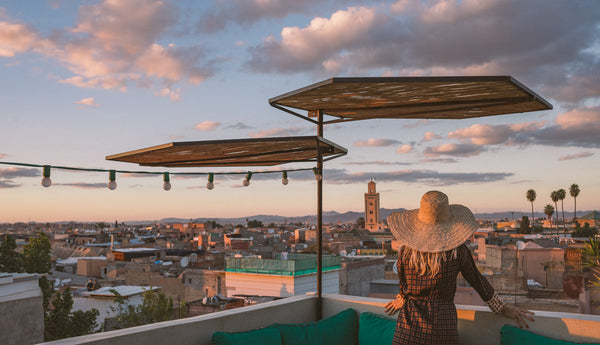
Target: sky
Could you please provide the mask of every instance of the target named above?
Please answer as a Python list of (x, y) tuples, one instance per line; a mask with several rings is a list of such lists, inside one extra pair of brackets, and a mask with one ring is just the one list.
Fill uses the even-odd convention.
[[(206, 188), (207, 176), (171, 176), (171, 191), (162, 190), (162, 175), (117, 173), (117, 190), (108, 190), (108, 173), (51, 169), (52, 187), (41, 187), (42, 169), (0, 164), (0, 222), (109, 221), (157, 220), (167, 217), (194, 218), (241, 217), (263, 214), (289, 216), (316, 214), (316, 182), (311, 172), (289, 172), (289, 184), (284, 186), (278, 173), (260, 174), (265, 170), (312, 168), (311, 162), (270, 168), (152, 168), (104, 160), (109, 155), (171, 142), (282, 136), (317, 135), (314, 125), (269, 106), (267, 99), (333, 77), (510, 75), (550, 102), (554, 110), (463, 120), (370, 120), (325, 126), (324, 137), (348, 149), (346, 156), (324, 163), (324, 211), (363, 211), (368, 180), (375, 179), (383, 208), (418, 209), (421, 196), (429, 190), (443, 190), (452, 204), (463, 204), (476, 213), (502, 211), (531, 212), (525, 191), (536, 190), (535, 212), (551, 202), (550, 193), (560, 188), (567, 190), (564, 209), (572, 212), (575, 201), (567, 194), (571, 183), (580, 185), (577, 210), (600, 209), (600, 9), (599, 1), (509, 0), (354, 1), (350, 0), (217, 0), (213, 1), (123, 0), (85, 1), (64, 0), (0, 1), (0, 162), (136, 171), (217, 173), (213, 191)], [(249, 187), (242, 187), (243, 175), (218, 175), (222, 172), (255, 171)]]

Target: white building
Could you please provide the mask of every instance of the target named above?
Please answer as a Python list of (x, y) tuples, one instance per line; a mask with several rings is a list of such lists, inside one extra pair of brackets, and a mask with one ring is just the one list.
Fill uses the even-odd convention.
[[(316, 292), (317, 287), (316, 254), (303, 254), (289, 253), (286, 260), (281, 258), (273, 260), (254, 258), (226, 258), (226, 290), (227, 296), (232, 297), (238, 295), (280, 297), (287, 297)], [(341, 265), (341, 258), (332, 256), (323, 256), (322, 290), (323, 294), (339, 294), (339, 273)]]
[(160, 287), (136, 286), (132, 286), (122, 285), (124, 286), (104, 287), (94, 291), (86, 291), (79, 293), (73, 294), (73, 305), (72, 310), (88, 311), (95, 308), (100, 312), (96, 322), (101, 326), (106, 318), (114, 317), (117, 313), (117, 309), (118, 305), (115, 301), (117, 297), (113, 292), (114, 290), (125, 299), (125, 305), (141, 305), (143, 301), (143, 292), (150, 290), (156, 291)]

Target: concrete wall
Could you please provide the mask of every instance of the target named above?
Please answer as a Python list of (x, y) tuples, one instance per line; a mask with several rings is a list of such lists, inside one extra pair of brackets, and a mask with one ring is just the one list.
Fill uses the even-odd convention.
[[(297, 323), (314, 321), (316, 317), (316, 296), (297, 296), (276, 301), (179, 320), (171, 321), (67, 339), (46, 343), (54, 345), (63, 344), (130, 345), (164, 344), (192, 345), (209, 345), (212, 334), (217, 331), (244, 331), (265, 327), (274, 323)], [(536, 322), (531, 323), (529, 330), (538, 334), (562, 340), (576, 342), (600, 342), (600, 317), (596, 316), (537, 311), (535, 318)], [(505, 324), (515, 324), (512, 320), (494, 314), (486, 307), (457, 305), (459, 340), (460, 345), (490, 344), (495, 345), (500, 344), (500, 328)], [(383, 314), (384, 305), (389, 300), (339, 295), (323, 295), (323, 317), (328, 317), (348, 308), (354, 309), (358, 314), (366, 311)]]
[(128, 269), (125, 274), (125, 285), (154, 286), (160, 286), (162, 292), (164, 292), (167, 297), (172, 297), (176, 302), (178, 299), (184, 299), (186, 289), (182, 280), (176, 277), (166, 277), (160, 274), (160, 272), (146, 272), (139, 270), (134, 270)]
[(77, 274), (82, 276), (89, 277), (94, 277), (99, 278), (103, 277), (103, 269), (107, 267), (107, 259), (91, 259), (81, 258), (77, 260)]
[(385, 263), (383, 258), (378, 258), (376, 259), (364, 259), (352, 261), (346, 261), (341, 264), (339, 293), (346, 295), (361, 296), (365, 297), (369, 295), (371, 281), (384, 279), (385, 275), (384, 271), (385, 267)]
[(516, 247), (510, 246), (512, 247), (490, 245), (486, 245), (485, 254), (485, 258), (486, 265), (494, 269), (501, 270), (506, 270), (513, 269), (516, 265), (516, 258), (517, 252)]
[(31, 344), (43, 341), (44, 331), (44, 318), (42, 302), (42, 293), (38, 282), (39, 276), (36, 274), (20, 273), (0, 273), (0, 344), (5, 345), (12, 344), (18, 345), (27, 344)]
[(38, 343), (43, 341), (44, 333), (44, 320), (41, 294), (39, 297), (34, 297), (10, 301), (0, 302), (0, 344), (7, 345), (21, 345)]
[(544, 287), (552, 289), (563, 289), (563, 278), (565, 265), (564, 260), (564, 250), (559, 248), (533, 248), (523, 250), (519, 252), (519, 261), (520, 269), (522, 269), (526, 278), (533, 279), (541, 283)]

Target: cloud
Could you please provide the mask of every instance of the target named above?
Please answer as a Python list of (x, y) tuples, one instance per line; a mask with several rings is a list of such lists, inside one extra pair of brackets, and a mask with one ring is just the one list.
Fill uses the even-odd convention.
[(84, 98), (73, 103), (80, 105), (79, 109), (83, 109), (93, 107), (97, 107), (98, 105), (95, 101), (94, 97), (90, 97), (88, 98)]
[(484, 150), (482, 146), (471, 144), (463, 144), (447, 143), (439, 146), (427, 147), (424, 151), (425, 156), (430, 157), (438, 157), (444, 155), (462, 157), (474, 156), (479, 154)]
[(206, 121), (196, 124), (194, 128), (201, 131), (213, 131), (217, 129), (221, 124), (219, 122), (211, 121)]
[(360, 162), (353, 161), (349, 162), (346, 162), (341, 164), (348, 165), (359, 165), (357, 166), (364, 165), (372, 165), (391, 166), (396, 166), (400, 165), (402, 166), (411, 165), (414, 163), (402, 162), (398, 162), (378, 161), (370, 161)]
[(588, 151), (577, 154), (570, 155), (559, 157), (559, 159), (557, 160), (561, 161), (577, 159), (586, 158), (594, 155), (594, 153)]
[(77, 182), (73, 183), (53, 183), (52, 186), (59, 186), (72, 187), (82, 189), (96, 189), (107, 188), (107, 183), (90, 183)]
[(586, 108), (578, 109), (559, 114), (552, 125), (547, 126), (535, 132), (531, 133), (531, 141), (536, 144), (554, 146), (572, 146), (590, 148), (600, 148), (600, 135), (597, 134), (600, 132), (600, 107), (590, 107)]
[(48, 37), (43, 37), (37, 31), (26, 24), (0, 19), (0, 56), (11, 57), (30, 52), (36, 53), (59, 62), (73, 75), (58, 81), (75, 87), (114, 89), (125, 91), (130, 83), (144, 88), (151, 87), (159, 89), (167, 86), (171, 89), (168, 94), (171, 100), (176, 101), (180, 100), (179, 89), (170, 87), (174, 84), (181, 83), (198, 84), (213, 74), (216, 59), (206, 59), (204, 48), (198, 45), (186, 46), (178, 46), (173, 43), (162, 43), (167, 33), (178, 23), (178, 11), (173, 3), (159, 0), (105, 0), (95, 4), (85, 4), (80, 6), (77, 20), (73, 27), (54, 30)]
[(233, 129), (242, 130), (254, 128), (254, 127), (241, 122), (237, 122), (234, 124), (232, 124), (225, 127), (227, 129)]
[[(580, 2), (577, 7), (560, 0), (545, 0), (542, 7), (538, 1), (526, 2), (517, 0), (453, 1), (438, 0), (415, 2), (399, 1), (392, 4), (373, 7), (353, 7), (335, 12), (328, 18), (315, 17), (305, 27), (285, 27), (278, 36), (267, 36), (261, 44), (249, 48), (248, 66), (258, 72), (289, 73), (306, 72), (321, 73), (334, 70), (341, 74), (358, 74), (364, 71), (384, 71), (388, 75), (502, 75), (509, 71), (532, 88), (556, 100), (576, 103), (589, 98), (598, 98), (600, 87), (596, 76), (600, 74), (600, 63), (597, 38), (600, 33), (600, 8), (594, 1)], [(566, 26), (557, 23), (578, 23)]]
[(412, 152), (414, 150), (414, 146), (412, 145), (406, 144), (396, 149), (396, 152), (400, 154), (404, 154)]
[[(559, 114), (552, 122), (544, 121), (505, 125), (476, 124), (466, 128), (459, 129), (448, 134), (449, 138), (456, 139), (468, 145), (476, 146), (499, 145), (538, 145), (568, 147), (600, 148), (600, 142), (600, 107), (589, 107), (569, 111)], [(473, 147), (473, 152), (477, 151)]]
[(7, 154), (0, 153), (0, 159), (2, 159), (8, 156)]
[(20, 186), (22, 185), (20, 184), (15, 184), (13, 181), (9, 180), (0, 180), (0, 189), (3, 189), (16, 188)]
[(41, 169), (22, 168), (14, 167), (4, 169), (0, 169), (0, 179), (10, 179), (22, 177), (34, 177), (41, 176)]
[(423, 141), (432, 141), (434, 139), (441, 139), (441, 136), (438, 135), (433, 132), (427, 131), (429, 132), (425, 132), (424, 137), (422, 140)]
[(281, 32), (281, 38), (267, 37), (261, 45), (249, 48), (250, 58), (247, 65), (252, 69), (261, 72), (299, 72), (313, 69), (316, 64), (320, 70), (327, 70), (327, 65), (337, 65), (336, 60), (342, 59), (341, 52), (351, 47), (359, 46), (370, 38), (369, 32), (382, 18), (378, 18), (374, 9), (363, 7), (352, 7), (345, 10), (340, 10), (332, 14), (330, 18), (323, 18), (319, 17), (312, 19), (309, 25), (305, 28), (293, 27), (284, 27)]
[(427, 158), (423, 159), (420, 159), (419, 162), (424, 163), (454, 163), (458, 162), (458, 160), (451, 158)]
[(300, 14), (307, 13), (314, 5), (322, 3), (322, 1), (312, 0), (305, 0), (301, 1), (293, 0), (230, 0), (216, 2), (217, 8), (213, 10), (209, 10), (202, 15), (197, 25), (199, 30), (206, 33), (212, 33), (224, 29), (227, 25), (232, 23), (243, 26), (247, 26), (256, 22), (262, 19), (271, 18), (283, 18), (290, 14)]
[(372, 139), (372, 138), (365, 141), (358, 141), (354, 142), (353, 146), (358, 147), (385, 147), (394, 145), (402, 143), (400, 141), (391, 139)]
[(382, 182), (391, 182), (420, 183), (432, 186), (446, 186), (467, 183), (485, 183), (505, 180), (515, 174), (510, 173), (502, 173), (498, 172), (490, 173), (448, 173), (429, 170), (406, 170), (387, 172), (371, 172), (349, 173), (347, 171), (338, 169), (326, 169), (324, 175), (324, 181), (331, 184), (360, 183), (367, 181), (370, 177)]
[(263, 130), (256, 132), (250, 132), (248, 135), (253, 138), (259, 138), (275, 136), (292, 136), (300, 134), (308, 130), (300, 127), (292, 127), (290, 128), (276, 128), (267, 130)]

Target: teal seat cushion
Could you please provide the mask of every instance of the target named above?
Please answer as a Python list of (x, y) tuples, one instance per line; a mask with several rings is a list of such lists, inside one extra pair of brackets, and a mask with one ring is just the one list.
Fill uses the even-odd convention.
[[(558, 340), (539, 335), (510, 325), (504, 325), (501, 329), (501, 345), (568, 345), (583, 344), (573, 342)], [(591, 345), (600, 345), (600, 344), (596, 343)]]
[(281, 334), (281, 340), (283, 345), (358, 345), (358, 319), (355, 311), (351, 309), (347, 309), (337, 314), (325, 319), (319, 321), (299, 324), (275, 324)]
[(394, 319), (380, 315), (368, 312), (364, 312), (360, 315), (359, 322), (358, 345), (369, 345), (392, 344), (396, 323)]
[(213, 345), (236, 345), (240, 344), (249, 345), (282, 345), (280, 332), (277, 327), (270, 326), (264, 328), (243, 332), (217, 332), (213, 334), (211, 341)]

